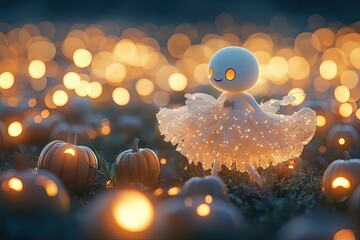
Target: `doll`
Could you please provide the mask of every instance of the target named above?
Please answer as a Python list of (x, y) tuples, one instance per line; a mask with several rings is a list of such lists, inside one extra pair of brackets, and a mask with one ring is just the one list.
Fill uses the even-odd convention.
[(316, 113), (309, 108), (303, 108), (291, 115), (277, 114), (279, 107), (288, 105), (294, 100), (294, 96), (286, 96), (281, 100), (271, 100), (263, 104), (258, 104), (252, 95), (246, 92), (254, 86), (259, 76), (259, 65), (254, 55), (244, 48), (231, 46), (224, 48), (215, 53), (209, 64), (209, 80), (212, 86), (223, 92), (218, 99), (204, 93), (186, 94), (185, 106), (175, 109), (162, 108), (156, 116), (158, 120), (160, 133), (165, 136), (164, 140), (178, 146), (175, 149), (192, 161), (200, 161), (206, 169), (213, 164), (212, 174), (217, 175), (223, 163), (229, 166), (235, 162), (237, 169), (243, 172), (247, 171), (258, 184), (262, 184), (263, 180), (255, 169), (259, 167), (266, 168), (301, 155), (303, 148), (313, 137), (316, 129)]

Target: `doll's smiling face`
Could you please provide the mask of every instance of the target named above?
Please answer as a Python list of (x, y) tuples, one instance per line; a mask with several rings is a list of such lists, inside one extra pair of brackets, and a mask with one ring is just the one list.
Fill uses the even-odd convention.
[(254, 55), (249, 51), (243, 48), (239, 47), (227, 47), (222, 49), (215, 53), (210, 61), (209, 66), (209, 75), (210, 83), (216, 88), (221, 91), (232, 92), (240, 92), (248, 90), (254, 86), (258, 78), (259, 74), (259, 66), (257, 61)]

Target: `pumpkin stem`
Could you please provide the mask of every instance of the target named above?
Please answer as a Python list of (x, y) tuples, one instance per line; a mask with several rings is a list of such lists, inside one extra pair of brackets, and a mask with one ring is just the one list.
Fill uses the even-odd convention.
[(350, 160), (351, 158), (351, 157), (348, 151), (343, 151), (343, 156), (344, 160)]
[(69, 136), (67, 142), (71, 144), (76, 145), (77, 143), (77, 133), (73, 133), (69, 134)]
[(139, 149), (138, 144), (139, 140), (140, 139), (136, 138), (135, 139), (132, 146), (132, 152), (138, 152)]

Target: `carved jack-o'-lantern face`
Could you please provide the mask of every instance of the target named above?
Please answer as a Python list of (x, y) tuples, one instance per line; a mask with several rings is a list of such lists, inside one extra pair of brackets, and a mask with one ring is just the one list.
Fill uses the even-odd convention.
[(325, 196), (329, 199), (335, 201), (340, 201), (345, 199), (351, 195), (354, 190), (360, 183), (360, 174), (359, 176), (360, 168), (360, 159), (350, 159), (348, 160), (336, 160), (331, 163), (327, 168), (324, 173), (322, 181), (322, 190)]

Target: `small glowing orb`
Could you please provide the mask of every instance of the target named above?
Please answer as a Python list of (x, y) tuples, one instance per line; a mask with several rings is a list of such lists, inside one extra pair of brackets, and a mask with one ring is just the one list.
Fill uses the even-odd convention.
[(47, 118), (51, 115), (50, 114), (49, 110), (45, 109), (43, 110), (42, 110), (40, 115), (41, 115), (42, 118)]
[(92, 61), (92, 56), (91, 52), (85, 49), (78, 49), (74, 52), (73, 56), (73, 60), (76, 66), (80, 68), (85, 68), (90, 65), (90, 64)]
[(17, 137), (22, 133), (23, 129), (22, 124), (20, 122), (16, 121), (16, 122), (11, 123), (8, 128), (8, 132), (9, 136), (13, 137)]
[(98, 82), (92, 82), (88, 84), (87, 89), (87, 94), (90, 98), (95, 99), (99, 97), (102, 93), (102, 85)]
[(325, 117), (321, 115), (317, 115), (316, 118), (316, 124), (318, 127), (322, 127), (326, 125), (326, 119)]
[(337, 101), (341, 103), (344, 103), (349, 101), (350, 97), (350, 90), (345, 86), (337, 86), (334, 91), (334, 96)]
[(174, 196), (179, 194), (180, 192), (180, 188), (176, 186), (174, 187), (173, 187), (169, 189), (168, 190), (168, 195), (170, 196)]
[(110, 126), (106, 125), (102, 127), (101, 130), (101, 134), (105, 136), (110, 134), (111, 130)]
[(338, 142), (340, 145), (344, 145), (346, 142), (344, 138), (340, 138), (339, 137)]
[(356, 240), (355, 234), (352, 230), (348, 229), (343, 229), (338, 231), (334, 234), (333, 240)]
[(31, 107), (35, 107), (37, 104), (37, 100), (34, 98), (32, 98), (28, 100), (28, 106)]
[(163, 158), (161, 160), (160, 158), (160, 162), (163, 166), (164, 165), (167, 163), (167, 160)]
[(200, 204), (196, 209), (197, 216), (198, 214), (200, 217), (204, 217), (208, 216), (211, 212), (211, 209), (209, 205), (204, 203), (202, 204)]
[(63, 78), (63, 83), (66, 88), (70, 90), (76, 89), (80, 84), (81, 80), (81, 79), (80, 75), (74, 72), (69, 72), (65, 74)]
[(207, 204), (211, 204), (213, 200), (212, 196), (210, 195), (206, 195), (205, 197), (205, 201)]
[(305, 97), (304, 90), (300, 88), (295, 88), (291, 89), (288, 93), (288, 95), (293, 95), (296, 99), (290, 104), (293, 106), (297, 106), (301, 104), (305, 99)]
[(326, 61), (322, 62), (319, 69), (321, 77), (322, 77), (327, 80), (330, 80), (334, 78), (337, 74), (337, 65), (334, 61), (330, 60), (324, 60)]
[(288, 168), (290, 169), (294, 169), (294, 165), (289, 165)]
[(115, 221), (118, 226), (123, 229), (129, 232), (140, 232), (145, 230), (149, 228), (153, 221), (154, 217), (154, 208), (152, 204), (148, 198), (142, 193), (134, 190), (127, 190), (122, 192), (116, 197), (115, 202), (112, 209), (112, 214)]
[(33, 121), (36, 123), (41, 123), (43, 119), (41, 116), (42, 115), (35, 115)]
[(30, 62), (28, 69), (30, 76), (35, 79), (39, 79), (41, 78), (45, 75), (46, 71), (46, 67), (45, 63), (39, 60), (35, 60)]
[(154, 195), (158, 197), (159, 196), (163, 194), (164, 192), (162, 188), (158, 188), (154, 191)]
[(13, 86), (14, 82), (14, 77), (12, 73), (8, 72), (2, 72), (4, 73), (0, 74), (0, 88), (4, 89), (6, 89), (4, 90), (9, 89)]
[(154, 85), (152, 81), (148, 79), (143, 78), (143, 79), (138, 80), (135, 87), (139, 95), (144, 96), (149, 96), (154, 90)]
[(352, 115), (353, 111), (354, 110), (352, 105), (349, 103), (342, 103), (339, 107), (339, 112), (342, 117), (350, 117)]
[(352, 186), (351, 185), (348, 179), (347, 179), (343, 177), (338, 177), (334, 179), (332, 183), (332, 188), (335, 189), (339, 187), (342, 187), (348, 189)]
[(58, 193), (58, 188), (55, 182), (51, 180), (47, 180), (44, 185), (45, 190), (47, 194), (49, 197), (53, 197), (57, 195)]
[(114, 89), (113, 94), (112, 92), (112, 97), (115, 103), (121, 106), (127, 105), (129, 103), (130, 99), (130, 94), (128, 90), (124, 88), (119, 87), (119, 88)]
[(67, 93), (65, 91), (61, 90), (58, 90), (54, 92), (53, 97), (53, 102), (58, 106), (63, 106), (67, 103), (69, 98)]
[(66, 154), (71, 154), (69, 155), (75, 156), (75, 150), (72, 148), (68, 148), (63, 152)]
[(11, 189), (15, 191), (21, 191), (23, 188), (23, 184), (21, 180), (17, 178), (14, 177), (8, 180), (8, 185), (9, 189)]
[(181, 91), (185, 89), (187, 85), (187, 80), (186, 76), (180, 73), (175, 73), (171, 74), (168, 81), (169, 81), (169, 86), (175, 91)]

